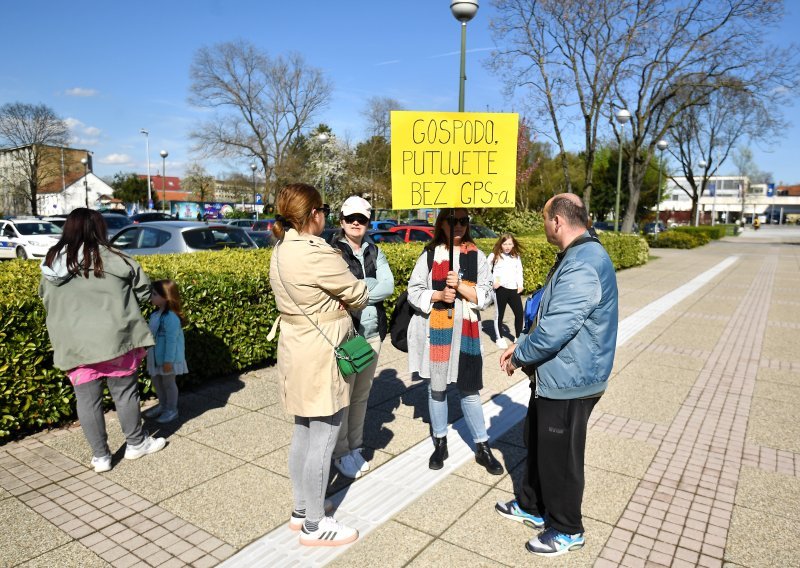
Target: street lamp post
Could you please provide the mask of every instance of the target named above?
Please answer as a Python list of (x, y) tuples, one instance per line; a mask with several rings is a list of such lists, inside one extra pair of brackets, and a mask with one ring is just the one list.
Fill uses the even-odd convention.
[(148, 210), (152, 209), (151, 181), (150, 159), (149, 148), (149, 131), (144, 128), (140, 129), (140, 133), (144, 134), (146, 139), (146, 148), (147, 170), (147, 206)]
[(662, 195), (661, 192), (661, 184), (663, 165), (663, 155), (664, 151), (668, 146), (668, 142), (664, 139), (657, 141), (656, 146), (661, 153), (660, 158), (657, 193), (656, 214), (656, 223), (654, 228), (655, 240), (658, 239), (660, 223), (660, 203)]
[(326, 202), (325, 188), (326, 180), (326, 168), (327, 162), (324, 149), (325, 145), (329, 142), (330, 138), (328, 134), (324, 132), (319, 132), (316, 137), (318, 141), (321, 145), (322, 165), (322, 182), (321, 193), (323, 204), (327, 203)]
[(257, 201), (256, 197), (257, 193), (256, 188), (256, 179), (255, 177), (257, 166), (255, 163), (251, 163), (250, 166), (252, 172), (253, 186), (253, 201), (255, 213), (255, 220), (258, 221), (258, 216)]
[[(700, 187), (705, 187), (707, 182), (707, 175), (706, 169), (709, 163), (705, 160), (701, 160), (697, 165), (703, 170), (702, 174), (702, 186)], [(712, 202), (712, 206), (711, 225), (714, 226), (716, 213), (715, 207), (716, 203), (716, 194), (717, 190), (715, 186), (713, 188)]]
[(166, 212), (166, 183), (165, 160), (169, 153), (165, 150), (161, 150), (160, 155), (162, 158), (162, 183), (163, 193), (162, 208), (162, 212)]
[[(620, 138), (619, 153), (617, 182), (615, 208), (614, 228), (615, 232), (619, 232), (620, 199), (622, 172), (622, 164), (624, 133), (624, 129), (620, 128)], [(630, 112), (626, 109), (620, 109), (615, 114), (616, 121), (623, 127), (630, 120), (631, 116)]]
[(85, 207), (89, 209), (88, 188), (88, 180), (87, 182), (88, 174), (88, 159), (89, 158), (85, 157), (80, 160), (84, 167), (84, 176), (85, 200)]
[(466, 74), (465, 66), (466, 60), (466, 29), (467, 23), (474, 17), (478, 10), (479, 5), (477, 0), (451, 0), (450, 8), (453, 15), (461, 24), (460, 72), (459, 89), (459, 113), (464, 111), (465, 88)]

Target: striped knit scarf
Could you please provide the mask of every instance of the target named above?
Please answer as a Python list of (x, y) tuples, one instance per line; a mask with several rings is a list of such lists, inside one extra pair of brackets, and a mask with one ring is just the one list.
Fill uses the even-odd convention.
[[(455, 305), (456, 310), (460, 307), (462, 316), (459, 360), (458, 366), (457, 383), (460, 390), (473, 392), (482, 389), (482, 361), (480, 349), (479, 322), (475, 311), (467, 301), (463, 299)], [(433, 305), (430, 317), (430, 347), (431, 383), (434, 391), (445, 390), (447, 383), (455, 317), (448, 317), (448, 309), (455, 307), (443, 302), (437, 302)], [(476, 246), (472, 243), (464, 243), (455, 252), (459, 253), (459, 264), (462, 283), (472, 286), (476, 286), (478, 271), (478, 256)], [(431, 276), (433, 290), (443, 290), (450, 267), (448, 249), (440, 245), (435, 251)]]

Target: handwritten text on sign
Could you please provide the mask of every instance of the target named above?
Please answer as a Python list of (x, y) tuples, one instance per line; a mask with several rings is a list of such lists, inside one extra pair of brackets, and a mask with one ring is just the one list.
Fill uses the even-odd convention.
[(514, 207), (515, 201), (516, 165), (518, 130), (518, 115), (507, 113), (472, 113), (392, 111), (391, 118), (392, 207), (399, 209), (457, 207)]

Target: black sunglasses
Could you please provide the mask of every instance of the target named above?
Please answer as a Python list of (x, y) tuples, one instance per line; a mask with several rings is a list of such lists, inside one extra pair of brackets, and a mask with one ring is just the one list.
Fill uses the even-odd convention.
[(369, 221), (368, 217), (361, 214), (352, 214), (343, 217), (344, 221), (349, 224), (356, 222), (356, 221), (362, 225), (366, 225)]
[(318, 208), (314, 208), (318, 211), (321, 211), (326, 218), (330, 215), (330, 211), (331, 211), (330, 205), (326, 204), (324, 204), (320, 207)]
[(457, 224), (463, 226), (468, 226), (470, 222), (470, 217), (468, 216), (462, 216), (464, 217), (460, 217), (452, 218), (454, 224)]

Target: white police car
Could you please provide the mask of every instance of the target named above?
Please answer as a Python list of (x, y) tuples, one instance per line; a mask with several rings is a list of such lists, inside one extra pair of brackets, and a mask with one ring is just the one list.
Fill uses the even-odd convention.
[(51, 222), (32, 217), (29, 218), (0, 219), (0, 258), (17, 258), (24, 259), (37, 257), (41, 258), (45, 256), (47, 252), (58, 240), (62, 232), (60, 228)]

